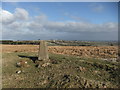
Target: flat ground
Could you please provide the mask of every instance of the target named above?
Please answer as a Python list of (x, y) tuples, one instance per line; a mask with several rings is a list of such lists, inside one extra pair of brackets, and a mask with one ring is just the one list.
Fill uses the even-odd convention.
[[(90, 49), (91, 47), (86, 47), (87, 48), (93, 52), (92, 56), (90, 56), (92, 54), (86, 54), (91, 57), (91, 58), (87, 57), (88, 56), (82, 57), (77, 53), (81, 53), (75, 50), (83, 50), (82, 52), (86, 52), (83, 49), (82, 47), (59, 47), (49, 47), (50, 64), (50, 65), (45, 67), (41, 66), (39, 68), (35, 66), (37, 65), (38, 47), (37, 45), (3, 45), (2, 54), (2, 72), (3, 88), (118, 88), (119, 84), (119, 80), (118, 65), (120, 63), (116, 62), (104, 61), (104, 60), (92, 58), (96, 56), (94, 55), (94, 50), (95, 52), (95, 48), (101, 48), (100, 52), (102, 50), (108, 55), (103, 55), (102, 59), (103, 57), (109, 58), (116, 58), (117, 52), (117, 47), (93, 47), (94, 48)], [(26, 67), (22, 68), (16, 67), (16, 62), (22, 61), (27, 61), (29, 66), (30, 67)], [(20, 70), (24, 71), (23, 72), (19, 74), (15, 72)], [(72, 48), (73, 51), (71, 51), (73, 54), (70, 53), (71, 48)], [(97, 54), (99, 58), (101, 54)], [(40, 61), (41, 65), (42, 65), (43, 61)], [(67, 51), (63, 50), (66, 48)], [(60, 51), (61, 49), (62, 48), (63, 51)], [(80, 55), (84, 55), (84, 53)], [(110, 53), (114, 52), (113, 53), (113, 54)]]
[[(97, 46), (99, 47), (95, 46), (49, 46), (49, 52), (52, 53), (57, 54), (70, 55), (70, 56), (72, 55), (81, 57), (94, 58), (117, 58), (118, 56), (118, 47), (116, 46)], [(14, 52), (38, 52), (39, 45), (1, 45), (0, 46), (2, 46), (2, 50), (3, 54), (5, 51), (5, 53)]]

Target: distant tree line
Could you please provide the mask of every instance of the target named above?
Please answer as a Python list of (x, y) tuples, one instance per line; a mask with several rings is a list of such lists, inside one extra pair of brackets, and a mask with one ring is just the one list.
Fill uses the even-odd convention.
[(4, 44), (17, 45), (27, 44), (34, 45), (38, 45), (39, 43), (39, 41), (18, 41), (6, 40), (2, 40), (1, 39), (0, 44)]
[[(112, 42), (103, 41), (105, 42), (97, 41), (74, 41), (60, 40), (47, 40), (49, 46), (115, 46), (119, 44), (117, 42), (113, 42), (111, 41)], [(27, 44), (32, 45), (39, 45), (40, 41), (41, 40), (32, 40), (26, 41), (28, 40), (24, 41), (21, 41), (17, 40), (19, 41), (7, 40), (2, 40), (1, 39), (0, 44), (4, 44), (17, 45)]]

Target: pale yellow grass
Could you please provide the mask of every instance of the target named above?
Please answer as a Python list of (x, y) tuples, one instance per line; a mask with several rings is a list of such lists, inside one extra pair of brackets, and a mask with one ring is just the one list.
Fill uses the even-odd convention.
[[(49, 52), (53, 53), (62, 54), (70, 55), (83, 56), (88, 57), (92, 57), (96, 58), (94, 57), (109, 58), (117, 58), (118, 52), (118, 47), (116, 46), (98, 46), (100, 47), (92, 46), (49, 46)], [(0, 46), (2, 46), (2, 53), (18, 52), (38, 52), (39, 48), (39, 45), (1, 45)]]

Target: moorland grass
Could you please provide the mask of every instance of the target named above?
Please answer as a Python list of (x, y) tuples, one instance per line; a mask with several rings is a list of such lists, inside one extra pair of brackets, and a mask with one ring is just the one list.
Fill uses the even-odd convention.
[[(57, 54), (53, 54), (51, 53), (49, 54), (51, 62), (50, 66), (37, 68), (36, 65), (35, 61), (37, 61), (37, 59), (38, 53), (34, 52), (25, 52), (27, 53), (21, 52), (14, 52), (12, 53), (3, 53), (2, 56), (2, 62), (3, 60), (2, 68), (2, 72), (3, 88), (118, 88), (119, 84), (119, 74), (117, 70), (118, 70), (118, 63), (116, 62), (110, 62), (97, 59), (83, 58), (78, 57), (74, 56), (70, 56)], [(30, 67), (20, 68), (16, 67), (16, 62), (18, 62), (21, 60), (25, 60), (28, 62), (29, 66)], [(15, 72), (19, 70), (23, 70), (24, 72), (21, 73), (19, 74)]]

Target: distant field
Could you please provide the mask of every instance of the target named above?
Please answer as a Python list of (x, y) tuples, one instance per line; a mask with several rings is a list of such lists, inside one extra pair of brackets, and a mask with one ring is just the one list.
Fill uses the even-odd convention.
[[(57, 54), (60, 54), (73, 55), (81, 57), (86, 57), (90, 58), (88, 57), (97, 58), (117, 58), (118, 56), (118, 47), (116, 46), (97, 46), (99, 47), (93, 46), (49, 46), (49, 52)], [(2, 45), (2, 52), (7, 52), (5, 53), (14, 52), (38, 52), (39, 45)]]

